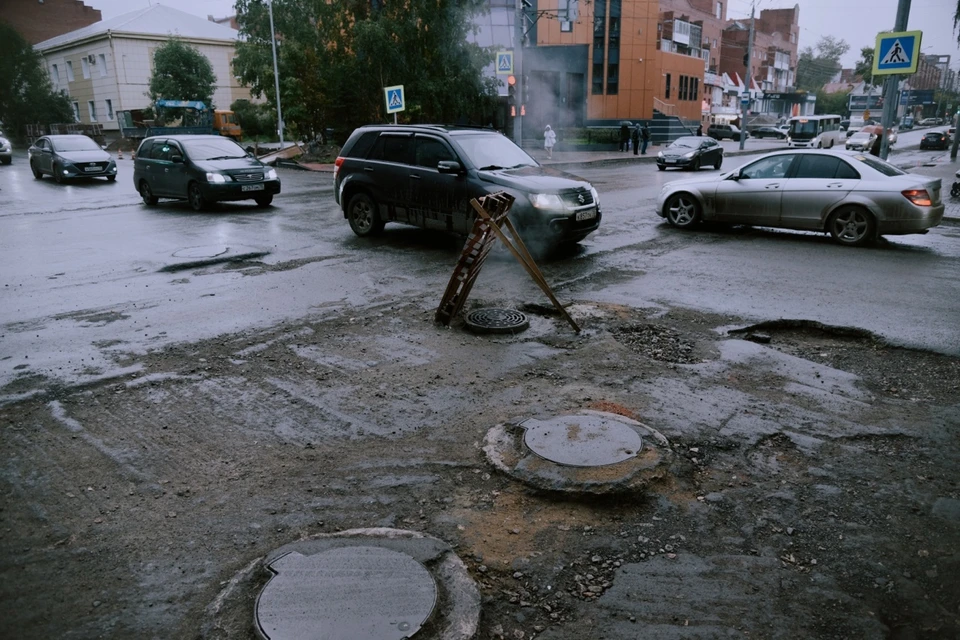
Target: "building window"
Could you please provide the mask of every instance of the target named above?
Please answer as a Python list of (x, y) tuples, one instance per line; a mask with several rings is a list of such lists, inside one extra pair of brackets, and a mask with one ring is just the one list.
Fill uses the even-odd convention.
[(75, 120), (76, 122), (80, 122), (80, 112), (79, 103), (75, 101), (72, 104), (74, 115)]
[(561, 20), (560, 23), (560, 28), (561, 32), (573, 32), (573, 22), (569, 21)]
[(68, 82), (73, 82), (75, 79), (73, 68), (72, 61), (66, 61), (66, 68), (67, 78)]
[(51, 64), (51, 76), (53, 80), (55, 85), (59, 86), (60, 82), (60, 78), (58, 66), (57, 64)]
[(699, 98), (699, 78), (692, 78), (693, 86), (693, 91), (692, 100), (696, 102)]
[(687, 76), (681, 75), (679, 85), (679, 93), (678, 98), (680, 101), (684, 101), (688, 99), (687, 92), (687, 83), (688, 79)]
[(105, 54), (98, 54), (98, 62), (100, 74), (100, 77), (106, 77), (107, 73), (106, 58)]
[(607, 52), (607, 88), (606, 93), (609, 95), (617, 95), (619, 90), (619, 68), (620, 48), (621, 26), (621, 4), (622, 0), (610, 0), (610, 15)]
[(604, 84), (604, 61), (606, 26), (606, 17), (607, 5), (606, 0), (595, 0), (594, 8), (593, 61), (592, 68), (593, 68), (591, 90), (592, 94), (603, 94)]
[(791, 33), (790, 36), (790, 42), (795, 44), (796, 42), (796, 35), (795, 33)]
[(90, 70), (88, 61), (86, 57), (82, 57), (81, 62), (82, 74), (84, 79), (90, 79)]
[(722, 19), (723, 11), (723, 5), (722, 1), (717, 3), (716, 12), (716, 18), (718, 19)]
[(110, 99), (105, 99), (107, 115), (108, 120), (113, 121), (115, 117), (113, 109), (112, 100)]
[(96, 122), (97, 120), (96, 106), (94, 101), (88, 101), (88, 109), (91, 122)]
[(665, 87), (665, 100), (669, 100), (671, 92), (671, 74), (666, 74)]

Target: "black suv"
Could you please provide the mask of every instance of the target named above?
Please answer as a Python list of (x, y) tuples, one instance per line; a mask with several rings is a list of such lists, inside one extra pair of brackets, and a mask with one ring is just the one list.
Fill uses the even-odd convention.
[(186, 199), (194, 210), (201, 211), (214, 202), (252, 199), (261, 207), (270, 206), (274, 194), (280, 193), (281, 187), (276, 170), (266, 166), (229, 138), (212, 135), (183, 135), (157, 136), (144, 139), (138, 149), (134, 165), (134, 184), (146, 204), (156, 204), (159, 198)]
[[(742, 133), (740, 129), (737, 126), (728, 124), (713, 124), (708, 127), (707, 135), (717, 140), (730, 139), (734, 141), (739, 141)], [(749, 137), (749, 134), (742, 134), (746, 137)]]
[(476, 215), (469, 203), (471, 199), (503, 190), (516, 198), (509, 216), (527, 244), (543, 248), (579, 241), (598, 228), (601, 218), (597, 192), (588, 182), (560, 171), (541, 166), (511, 140), (493, 129), (434, 125), (371, 125), (356, 129), (345, 143), (335, 165), (335, 197), (352, 229), (359, 237), (380, 233), (386, 222), (399, 222), (425, 228), (468, 234), (472, 228)]

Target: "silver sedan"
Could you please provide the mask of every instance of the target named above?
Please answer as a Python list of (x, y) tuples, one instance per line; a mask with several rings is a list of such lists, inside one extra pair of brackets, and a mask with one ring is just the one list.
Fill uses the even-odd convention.
[(879, 236), (923, 233), (940, 223), (944, 213), (940, 178), (905, 173), (891, 164), (869, 155), (827, 150), (794, 150), (768, 154), (733, 171), (709, 178), (672, 181), (663, 187), (658, 197), (655, 211), (675, 227), (690, 228), (704, 221), (826, 232), (844, 245), (863, 245)]

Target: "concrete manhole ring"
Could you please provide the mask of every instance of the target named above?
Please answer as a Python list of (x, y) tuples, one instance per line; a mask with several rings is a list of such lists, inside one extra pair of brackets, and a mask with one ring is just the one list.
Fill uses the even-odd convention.
[(673, 456), (669, 443), (663, 435), (648, 426), (620, 415), (600, 411), (582, 410), (572, 414), (543, 419), (531, 418), (499, 424), (488, 430), (483, 449), (488, 461), (500, 471), (538, 489), (582, 494), (610, 494), (640, 491), (666, 478)]
[(207, 621), (201, 637), (247, 637), (250, 632), (250, 602), (256, 600), (253, 619), (256, 636), (264, 640), (315, 638), (319, 640), (397, 640), (408, 638), (431, 640), (470, 640), (477, 632), (480, 613), (480, 595), (464, 564), (445, 542), (418, 532), (386, 528), (370, 528), (324, 534), (287, 544), (252, 562), (244, 571), (235, 576), (207, 609)]
[(517, 310), (502, 308), (484, 308), (469, 312), (465, 317), (465, 324), (468, 329), (476, 333), (497, 334), (506, 334), (519, 333), (529, 327), (529, 319), (525, 314)]

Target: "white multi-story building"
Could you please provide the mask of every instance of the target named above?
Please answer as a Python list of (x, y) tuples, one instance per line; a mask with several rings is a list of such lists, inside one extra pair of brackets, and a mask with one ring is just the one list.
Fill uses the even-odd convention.
[[(39, 43), (34, 47), (44, 59), (54, 87), (64, 91), (69, 95), (77, 122), (88, 124), (101, 124), (104, 130), (118, 130), (117, 111), (140, 109), (150, 106), (148, 92), (155, 50), (174, 37), (197, 49), (211, 62), (216, 79), (213, 101), (217, 108), (228, 108), (233, 101), (242, 98), (251, 99), (249, 90), (240, 86), (232, 67), (238, 33), (230, 27), (161, 5), (154, 6), (95, 23), (88, 26)], [(177, 96), (166, 96), (170, 99), (183, 99)]]

